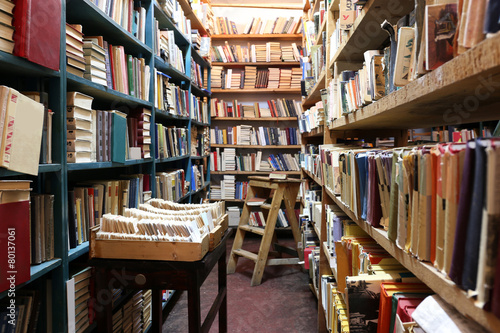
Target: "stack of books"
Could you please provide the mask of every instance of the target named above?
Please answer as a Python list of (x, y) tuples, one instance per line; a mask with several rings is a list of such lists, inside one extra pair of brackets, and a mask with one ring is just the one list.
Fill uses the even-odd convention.
[(146, 329), (142, 324), (142, 320), (143, 298), (143, 290), (139, 291), (133, 296), (132, 301), (132, 322), (133, 320), (132, 332), (142, 332)]
[(191, 32), (191, 42), (193, 46), (196, 50), (199, 50), (201, 45), (201, 36), (198, 31), (197, 29), (192, 29)]
[(243, 117), (248, 118), (255, 118), (255, 110), (253, 105), (242, 105), (243, 113)]
[(100, 46), (91, 38), (83, 38), (83, 52), (85, 60), (85, 69), (84, 78), (92, 81), (93, 82), (107, 86), (106, 63), (106, 53), (104, 49)]
[(281, 59), (286, 62), (290, 62), (297, 61), (295, 57), (294, 51), (292, 47), (293, 46), (282, 46), (281, 49)]
[(141, 158), (150, 158), (151, 156), (150, 152), (151, 152), (150, 148), (151, 142), (151, 131), (150, 133), (151, 125), (150, 121), (151, 119), (151, 110), (144, 108), (140, 108), (136, 111), (137, 127), (137, 146), (141, 148)]
[(241, 86), (242, 80), (242, 76), (243, 72), (240, 70), (233, 70), (229, 69), (228, 72), (232, 72), (227, 78), (230, 84), (229, 83), (228, 88), (233, 89), (238, 89), (242, 88), (242, 84)]
[[(245, 66), (244, 85), (244, 89), (255, 88), (257, 72), (257, 67), (255, 66)], [(213, 68), (212, 71), (213, 73)]]
[(6, 0), (2, 0), (0, 3), (0, 23), (2, 23), (0, 26), (0, 50), (11, 54), (13, 53), (14, 45), (13, 37), (14, 31), (12, 24), (14, 4), (10, 1)]
[(280, 74), (279, 84), (279, 88), (289, 88), (291, 87), (292, 73), (292, 69), (281, 69)]
[(92, 153), (95, 149), (92, 144), (93, 138), (92, 108), (91, 108), (93, 97), (77, 92), (67, 92), (67, 163), (87, 163), (92, 162)]
[(299, 89), (301, 86), (302, 73), (302, 69), (299, 67), (295, 67), (291, 69), (291, 81), (290, 88), (295, 89)]
[(272, 89), (276, 89), (280, 87), (281, 86), (280, 77), (280, 68), (269, 68), (269, 77), (268, 84), (267, 88)]
[(223, 171), (232, 171), (236, 170), (235, 157), (236, 156), (234, 148), (227, 148), (221, 153), (222, 159)]
[(213, 66), (211, 70), (211, 88), (222, 88), (222, 77), (223, 67), (221, 66)]
[(151, 322), (152, 318), (152, 291), (150, 290), (146, 290), (144, 291), (143, 292), (143, 297), (142, 318), (142, 326), (144, 329), (148, 328)]
[(269, 42), (267, 43), (266, 44), (266, 61), (269, 62), (280, 62), (281, 60), (281, 52), (280, 43), (278, 42)]
[(234, 199), (235, 197), (235, 176), (233, 175), (224, 175), (223, 178), (225, 178), (221, 181), (222, 199)]
[(78, 76), (83, 78), (86, 67), (86, 62), (84, 57), (83, 40), (82, 25), (74, 25), (66, 24), (66, 58), (67, 62), (66, 69), (67, 72)]
[(251, 45), (255, 47), (255, 52), (252, 52), (252, 56), (255, 55), (255, 60), (251, 61), (254, 62), (267, 62), (267, 49), (266, 45)]
[(90, 298), (90, 290), (91, 268), (88, 267), (70, 276), (72, 278), (66, 282), (67, 289), (68, 317), (69, 325), (73, 326), (74, 332), (84, 332), (88, 327), (90, 323), (89, 318), (89, 311), (88, 302)]

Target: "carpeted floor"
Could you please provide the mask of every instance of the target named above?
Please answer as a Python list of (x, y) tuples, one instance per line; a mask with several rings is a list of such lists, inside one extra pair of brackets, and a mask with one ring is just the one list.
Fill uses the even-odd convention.
[[(254, 267), (254, 262), (244, 258), (240, 258), (235, 273), (227, 276), (228, 297), (228, 332), (297, 332), (304, 333), (317, 331), (317, 300), (309, 288), (307, 274), (301, 270), (299, 265), (289, 266), (270, 266), (265, 269), (261, 285), (251, 288), (250, 283)], [(187, 292), (183, 292), (171, 311), (163, 326), (163, 332), (188, 332), (187, 303)], [(217, 264), (205, 281), (201, 289), (202, 313), (202, 321), (203, 321), (217, 293)], [(257, 253), (261, 238), (252, 238), (246, 237), (243, 248)], [(287, 238), (279, 237), (280, 244), (292, 246), (294, 238)], [(216, 318), (210, 331), (213, 333), (218, 332), (218, 318)], [(227, 255), (229, 256), (232, 247), (233, 237), (227, 242)]]

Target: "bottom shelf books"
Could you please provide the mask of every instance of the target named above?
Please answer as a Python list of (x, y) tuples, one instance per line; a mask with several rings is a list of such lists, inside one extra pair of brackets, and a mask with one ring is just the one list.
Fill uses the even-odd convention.
[(186, 195), (189, 190), (189, 182), (185, 181), (185, 173), (183, 169), (177, 169), (164, 172), (158, 172), (155, 177), (156, 187), (156, 192), (158, 197), (165, 200), (176, 201), (180, 200), (184, 196)]

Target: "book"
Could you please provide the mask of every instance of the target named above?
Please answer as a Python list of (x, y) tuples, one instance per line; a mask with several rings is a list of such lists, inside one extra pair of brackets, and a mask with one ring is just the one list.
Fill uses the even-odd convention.
[(451, 4), (447, 4), (427, 5), (425, 14), (426, 44), (425, 48), (426, 54), (426, 70), (433, 70), (453, 58), (454, 51), (453, 46), (453, 41), (455, 37), (457, 22), (457, 6), (456, 2)]

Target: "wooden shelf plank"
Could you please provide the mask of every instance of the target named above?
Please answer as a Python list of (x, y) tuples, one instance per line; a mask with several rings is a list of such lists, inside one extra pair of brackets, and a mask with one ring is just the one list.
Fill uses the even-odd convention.
[(190, 3), (186, 0), (178, 0), (179, 5), (180, 4), (186, 18), (190, 20), (191, 22), (191, 28), (193, 29), (197, 29), (201, 36), (210, 36), (210, 34), (205, 28), (202, 24), (200, 20), (195, 14), (192, 10)]
[[(211, 176), (212, 175), (268, 175), (269, 173), (270, 172), (264, 171), (210, 171)], [(300, 171), (278, 171), (275, 173), (280, 173), (290, 175), (300, 175)]]
[(181, 84), (181, 82), (189, 82), (190, 80), (185, 73), (183, 73), (166, 62), (160, 57), (155, 55), (154, 60), (154, 65), (156, 69), (170, 77), (169, 81), (173, 81), (175, 83)]
[(261, 146), (259, 145), (238, 145), (218, 144), (211, 144), (212, 149), (213, 148), (231, 148), (252, 149), (256, 149), (254, 148), (261, 149), (301, 149), (301, 145), (278, 145), (280, 146), (272, 145)]
[(302, 133), (302, 137), (304, 138), (317, 137), (322, 137), (324, 134), (324, 126), (322, 125), (319, 126), (311, 130), (311, 132), (306, 132)]
[(325, 15), (321, 26), (318, 32), (317, 33), (317, 37), (315, 43), (315, 45), (323, 45), (322, 32), (326, 30), (327, 16), (328, 15)]
[(212, 94), (216, 94), (217, 93), (221, 94), (223, 93), (227, 93), (231, 94), (236, 93), (244, 94), (251, 93), (255, 94), (256, 93), (269, 94), (273, 93), (280, 94), (286, 93), (295, 94), (300, 94), (302, 89), (298, 88), (299, 89), (283, 88), (272, 89), (264, 88), (255, 88), (253, 89), (213, 89), (211, 90)]
[(145, 164), (153, 161), (150, 157), (149, 159), (131, 160), (126, 160), (125, 163), (107, 162), (103, 162), (81, 163), (68, 163), (67, 167), (68, 171), (86, 170), (99, 169), (109, 168), (122, 167), (133, 165)]
[(297, 117), (262, 117), (258, 118), (254, 117), (253, 118), (247, 117), (214, 117), (213, 116), (212, 121), (297, 121)]
[(302, 168), (302, 171), (310, 178), (315, 181), (318, 185), (323, 186), (322, 180), (320, 179), (315, 175), (310, 172), (304, 168)]
[(184, 155), (173, 157), (158, 159), (156, 159), (156, 163), (160, 163), (176, 161), (184, 159), (189, 157), (189, 155), (187, 154), (185, 155)]
[(390, 254), (395, 258), (418, 278), (448, 303), (453, 305), (457, 310), (467, 317), (471, 318), (490, 331), (497, 331), (500, 326), (500, 319), (496, 317), (493, 313), (486, 311), (476, 306), (473, 299), (469, 298), (465, 292), (457, 286), (429, 263), (420, 261), (408, 253), (399, 248), (397, 245), (388, 239), (386, 230), (378, 228), (374, 228), (365, 221), (357, 218), (351, 210), (341, 202), (339, 197), (333, 196), (334, 202), (354, 221), (368, 234)]
[(367, 2), (360, 14), (355, 20), (350, 38), (342, 45), (338, 49), (330, 65), (337, 61), (363, 62), (363, 55), (366, 50), (379, 49), (384, 42), (390, 37), (387, 32), (381, 28), (381, 24), (386, 20), (393, 24), (397, 23), (397, 20), (407, 14), (414, 9), (415, 4), (411, 1), (402, 1), (398, 2), (398, 6), (387, 6), (387, 0), (373, 0)]
[(332, 273), (335, 277), (335, 280), (338, 280), (337, 275), (336, 266), (331, 266), (332, 258), (329, 251), (328, 250), (327, 242), (323, 242), (322, 244), (323, 248), (323, 251), (325, 255), (328, 265), (327, 265), (330, 269)]
[(226, 63), (222, 62), (213, 62), (211, 66), (235, 67), (242, 66), (267, 66), (265, 67), (274, 66), (279, 66), (283, 67), (287, 66), (294, 67), (298, 67), (300, 66), (300, 62), (293, 62), (289, 61), (291, 62), (230, 62)]
[(191, 119), (188, 117), (177, 115), (171, 114), (164, 110), (161, 110), (157, 108), (155, 108), (155, 117), (159, 117), (155, 120), (171, 119), (175, 119), (179, 120), (188, 121)]
[(211, 36), (212, 40), (234, 40), (238, 39), (251, 40), (268, 40), (272, 39), (289, 40), (302, 40), (302, 34), (227, 34), (225, 35), (215, 35)]
[(414, 81), (397, 91), (355, 112), (334, 121), (330, 129), (335, 130), (372, 129), (399, 129), (422, 128), (444, 125), (452, 125), (482, 121), (495, 120), (500, 119), (500, 89), (496, 89), (500, 84), (500, 34), (485, 40), (472, 49), (446, 63), (437, 69)]
[(312, 106), (317, 102), (321, 100), (321, 95), (320, 90), (325, 88), (325, 83), (326, 71), (323, 71), (318, 79), (318, 80), (313, 88), (309, 94), (308, 97), (304, 99), (302, 104), (304, 108), (308, 108)]

